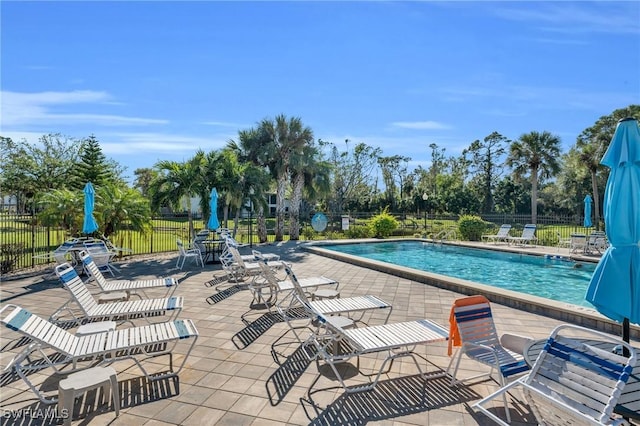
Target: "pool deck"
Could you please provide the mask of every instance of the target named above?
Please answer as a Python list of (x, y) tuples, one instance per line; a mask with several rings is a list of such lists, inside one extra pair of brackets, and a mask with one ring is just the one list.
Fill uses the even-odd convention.
[[(109, 425), (302, 425), (310, 424), (433, 425), (488, 425), (493, 423), (470, 409), (472, 404), (499, 387), (494, 381), (488, 380), (450, 387), (447, 378), (421, 380), (412, 362), (406, 358), (397, 360), (375, 390), (359, 394), (346, 394), (324, 368), (302, 358), (296, 346), (274, 346), (291, 336), (286, 325), (265, 311), (251, 308), (251, 294), (241, 285), (210, 286), (205, 283), (222, 274), (219, 263), (201, 268), (188, 262), (182, 272), (175, 269), (176, 255), (137, 258), (120, 263), (121, 274), (118, 278), (139, 279), (173, 275), (181, 282), (175, 294), (184, 297), (184, 308), (179, 318), (193, 319), (201, 335), (178, 379), (147, 382), (133, 362), (123, 361), (113, 364), (118, 374), (121, 402), (121, 415), (115, 419), (112, 406), (98, 405), (95, 390), (75, 402), (74, 424)], [(298, 277), (323, 275), (339, 280), (341, 297), (366, 294), (376, 295), (394, 306), (389, 322), (429, 318), (448, 328), (449, 311), (453, 301), (462, 296), (461, 292), (425, 284), (419, 280), (391, 274), (317, 254), (303, 248), (304, 243), (288, 242), (282, 244), (254, 247), (266, 252), (275, 252), (291, 263)], [(68, 299), (67, 293), (48, 270), (4, 277), (0, 285), (2, 306), (8, 303), (17, 304), (45, 318)], [(60, 418), (43, 417), (54, 412), (56, 405), (42, 405), (19, 377), (5, 371), (0, 382), (0, 404), (3, 425), (60, 424)], [(546, 315), (525, 311), (494, 302), (491, 307), (499, 333), (525, 334), (537, 339), (547, 337), (554, 327), (564, 322)], [(0, 367), (4, 368), (26, 343), (18, 334), (3, 328), (0, 334)], [(418, 353), (428, 358), (430, 371), (446, 369), (449, 359), (445, 342), (416, 348)], [(533, 416), (521, 399), (509, 397), (509, 407), (514, 425), (535, 424)], [(50, 369), (28, 376), (39, 388), (55, 392), (59, 378)], [(361, 359), (361, 368), (368, 373), (382, 361), (380, 357), (366, 356)], [(518, 250), (567, 255), (567, 249), (529, 247)], [(481, 366), (463, 359), (461, 376), (473, 375)], [(162, 370), (165, 360), (161, 358), (145, 362)], [(349, 378), (348, 385), (362, 383), (363, 375)], [(273, 347), (280, 348), (279, 365), (271, 354)], [(184, 349), (178, 348), (174, 363), (180, 363)], [(500, 400), (494, 403), (495, 412), (504, 414)], [(149, 297), (162, 297), (164, 292), (148, 291)], [(383, 318), (373, 315), (368, 322), (371, 326)]]

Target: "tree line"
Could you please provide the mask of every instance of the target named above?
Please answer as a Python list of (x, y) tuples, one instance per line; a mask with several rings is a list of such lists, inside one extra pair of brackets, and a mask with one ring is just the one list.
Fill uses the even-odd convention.
[[(243, 129), (221, 149), (205, 152), (199, 149), (192, 158), (182, 162), (161, 160), (152, 167), (135, 169), (133, 186), (127, 183), (126, 169), (105, 156), (96, 137), (76, 139), (58, 134), (43, 135), (37, 143), (33, 144), (0, 136), (0, 195), (15, 195), (19, 212), (33, 212), (44, 225), (62, 226), (73, 234), (82, 229), (82, 188), (86, 182), (93, 182), (97, 194), (96, 213), (104, 235), (114, 234), (125, 221), (131, 229), (147, 232), (151, 230), (151, 215), (165, 208), (183, 211), (182, 200), (198, 196), (203, 217), (209, 217), (209, 195), (213, 187), (217, 188), (224, 224), (231, 217), (237, 226), (243, 208), (250, 202), (256, 209), (257, 231), (260, 241), (267, 241), (267, 193), (276, 194), (275, 239), (280, 242), (284, 236), (288, 199), (289, 238), (299, 239), (301, 221), (317, 210), (339, 215), (349, 211), (377, 212), (387, 208), (391, 211), (460, 214), (502, 213), (531, 214), (532, 224), (538, 215), (570, 215), (580, 211), (585, 194), (592, 194), (596, 227), (600, 224), (600, 208), (608, 171), (599, 163), (613, 135), (618, 120), (627, 117), (640, 118), (640, 105), (630, 105), (603, 116), (580, 134), (568, 152), (562, 153), (560, 137), (547, 131), (529, 131), (512, 140), (497, 131), (473, 141), (458, 156), (447, 156), (445, 148), (433, 142), (424, 148), (430, 152), (430, 165), (409, 170), (410, 157), (384, 154), (380, 148), (347, 140), (340, 144), (315, 138), (312, 130), (298, 117), (278, 116), (261, 120), (249, 129)], [(191, 207), (186, 209), (192, 230)]]

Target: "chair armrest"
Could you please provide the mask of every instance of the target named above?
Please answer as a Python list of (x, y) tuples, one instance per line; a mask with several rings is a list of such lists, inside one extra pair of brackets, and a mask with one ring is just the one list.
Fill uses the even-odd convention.
[(512, 351), (519, 354), (524, 355), (524, 350), (528, 345), (530, 343), (534, 341), (533, 337), (514, 334), (504, 333), (500, 338), (500, 342), (503, 347)]

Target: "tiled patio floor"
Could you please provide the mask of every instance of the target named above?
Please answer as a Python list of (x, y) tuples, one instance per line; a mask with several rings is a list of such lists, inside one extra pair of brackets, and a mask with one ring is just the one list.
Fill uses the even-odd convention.
[[(226, 285), (222, 293), (204, 283), (221, 274), (220, 265), (205, 265), (204, 269), (188, 263), (183, 271), (174, 270), (175, 256), (140, 259), (121, 264), (121, 277), (134, 279), (170, 275), (181, 278), (181, 283), (175, 294), (185, 297), (185, 308), (180, 317), (194, 320), (200, 334), (199, 340), (178, 379), (147, 383), (134, 363), (122, 362), (113, 364), (118, 373), (122, 411), (116, 420), (112, 407), (94, 403), (95, 391), (75, 403), (74, 424), (151, 425), (173, 424), (192, 425), (304, 425), (308, 424), (435, 425), (464, 425), (491, 424), (488, 420), (470, 409), (471, 404), (499, 387), (491, 380), (451, 388), (447, 379), (421, 380), (411, 360), (399, 359), (374, 391), (357, 394), (345, 394), (323, 367), (307, 361), (296, 345), (278, 345), (293, 336), (284, 334), (287, 326), (263, 310), (251, 309), (251, 294), (240, 286)], [(324, 275), (339, 280), (341, 297), (365, 294), (377, 295), (394, 306), (389, 322), (426, 318), (447, 326), (450, 306), (459, 294), (333, 260), (303, 251), (297, 243), (261, 247), (264, 252), (280, 252), (285, 260), (292, 262), (297, 276)], [(67, 292), (46, 272), (29, 276), (9, 277), (0, 283), (2, 304), (14, 303), (46, 318), (67, 299)], [(22, 380), (6, 372), (1, 379), (0, 402), (3, 424), (59, 424), (60, 419), (43, 418), (45, 414), (54, 414), (56, 404), (47, 406), (40, 403)], [(546, 337), (558, 321), (493, 304), (494, 315), (498, 331), (530, 335), (536, 338)], [(0, 366), (4, 368), (25, 343), (16, 333), (2, 328)], [(418, 348), (417, 352), (427, 357), (431, 365), (424, 364), (431, 372), (447, 368), (446, 342)], [(527, 406), (510, 397), (510, 409), (514, 425), (534, 423)], [(30, 376), (36, 384), (46, 390), (56, 390), (58, 378), (49, 370)], [(368, 356), (361, 359), (361, 366), (366, 371), (378, 366), (382, 359)], [(166, 366), (166, 358), (158, 358), (144, 364), (161, 369)], [(474, 372), (479, 366), (465, 360), (463, 374)], [(273, 347), (279, 348), (278, 365), (271, 353)], [(349, 379), (349, 385), (364, 380), (362, 375)], [(367, 322), (374, 324), (384, 318), (375, 316)], [(164, 294), (149, 292), (150, 296), (160, 297)], [(501, 403), (496, 402), (497, 411), (502, 412)], [(173, 363), (182, 361), (179, 354)]]

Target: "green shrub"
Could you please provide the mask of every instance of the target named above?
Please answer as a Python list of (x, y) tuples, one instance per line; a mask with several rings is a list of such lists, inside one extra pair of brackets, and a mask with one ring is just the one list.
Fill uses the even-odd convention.
[(15, 264), (16, 264), (19, 257), (24, 252), (25, 244), (23, 243), (12, 243), (8, 244), (4, 244), (0, 245), (0, 273), (5, 274), (13, 270)]
[(458, 228), (461, 235), (463, 239), (471, 241), (480, 241), (483, 234), (487, 227), (487, 223), (483, 221), (480, 217), (471, 215), (464, 215), (459, 218), (458, 223)]
[(372, 237), (372, 231), (370, 227), (361, 225), (354, 225), (356, 226), (351, 226), (345, 232), (346, 237), (352, 239), (364, 238), (368, 238)]
[(325, 231), (325, 235), (327, 239), (331, 240), (344, 239), (344, 235), (342, 232), (334, 231)]
[(377, 238), (385, 238), (389, 236), (398, 226), (398, 221), (392, 216), (388, 212), (386, 208), (382, 212), (372, 218), (370, 222), (370, 226), (373, 232), (373, 235)]
[(302, 237), (306, 240), (314, 240), (318, 235), (318, 234), (313, 228), (309, 226), (305, 226), (302, 230), (301, 235), (302, 233)]

